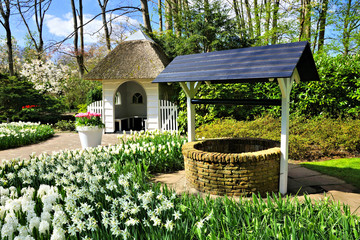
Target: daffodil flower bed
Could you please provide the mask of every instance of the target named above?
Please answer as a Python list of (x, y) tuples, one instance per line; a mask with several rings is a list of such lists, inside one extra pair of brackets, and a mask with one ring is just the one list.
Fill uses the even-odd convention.
[(17, 147), (34, 143), (45, 140), (49, 138), (54, 135), (54, 130), (48, 125), (43, 125), (39, 123), (23, 122), (13, 122), (9, 123), (4, 123), (0, 124), (0, 149), (6, 149), (14, 147)]
[[(301, 203), (297, 201), (274, 196), (264, 200), (256, 196), (249, 200), (243, 199), (236, 201), (225, 198), (211, 199), (188, 195), (177, 196), (173, 191), (148, 182), (149, 168), (152, 174), (160, 169), (167, 171), (179, 168), (178, 163), (181, 158), (181, 145), (185, 140), (178, 135), (169, 133), (164, 135), (144, 133), (124, 138), (120, 145), (82, 150), (68, 151), (31, 157), (30, 160), (5, 162), (0, 169), (0, 239), (172, 239), (317, 239), (358, 239), (360, 230), (359, 219), (349, 213), (348, 207), (343, 208), (328, 201), (313, 203), (308, 199)], [(175, 162), (164, 167), (164, 162)]]

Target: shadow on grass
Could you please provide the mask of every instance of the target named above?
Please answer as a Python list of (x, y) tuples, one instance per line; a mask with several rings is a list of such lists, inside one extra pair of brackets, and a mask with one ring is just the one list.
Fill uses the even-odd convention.
[(326, 175), (332, 176), (341, 179), (357, 188), (357, 192), (360, 192), (360, 169), (356, 169), (347, 167), (343, 168), (339, 167), (332, 167), (320, 165), (321, 164), (317, 165), (316, 163), (313, 163), (309, 164), (302, 164), (300, 165), (309, 169), (317, 171)]

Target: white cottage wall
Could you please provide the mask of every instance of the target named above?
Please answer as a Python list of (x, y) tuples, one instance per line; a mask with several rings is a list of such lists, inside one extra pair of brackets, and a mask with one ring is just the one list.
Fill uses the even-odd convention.
[(145, 89), (147, 101), (147, 124), (148, 130), (155, 130), (160, 128), (159, 115), (159, 88), (158, 84), (151, 83), (153, 79), (124, 79), (122, 80), (104, 80), (103, 83), (104, 105), (104, 112), (105, 132), (111, 133), (115, 131), (115, 108), (114, 97), (117, 90), (119, 86), (125, 82), (130, 81), (134, 81), (138, 83)]

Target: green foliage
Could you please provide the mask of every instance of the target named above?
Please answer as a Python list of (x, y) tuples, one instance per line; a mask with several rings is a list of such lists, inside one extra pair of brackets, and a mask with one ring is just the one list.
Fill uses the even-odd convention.
[[(326, 158), (336, 156), (343, 156), (356, 154), (360, 154), (360, 120), (342, 119), (334, 119), (322, 117), (307, 119), (304, 117), (293, 117), (290, 121), (289, 152), (289, 158), (297, 160), (317, 160), (321, 158)], [(206, 138), (229, 137), (252, 137), (270, 139), (279, 141), (281, 124), (280, 119), (268, 116), (264, 116), (251, 121), (238, 121), (231, 119), (217, 120), (210, 124), (204, 125), (197, 129), (196, 133), (198, 138), (204, 137)]]
[(70, 111), (72, 109), (77, 109), (77, 106), (81, 104), (85, 104), (87, 103), (88, 95), (90, 91), (93, 91), (97, 93), (101, 87), (101, 83), (94, 81), (85, 80), (77, 78), (69, 78), (66, 83), (66, 87), (64, 93), (64, 103)]
[(26, 122), (28, 123), (18, 122), (13, 122), (8, 124), (6, 123), (0, 124), (0, 150), (32, 144), (41, 141), (48, 139), (54, 135), (54, 130), (48, 125), (39, 125), (41, 124)]
[[(24, 78), (14, 76), (0, 75), (0, 121), (7, 121), (8, 118), (11, 121), (27, 121), (47, 123), (55, 123), (60, 117), (61, 112), (65, 109), (61, 99), (58, 99), (50, 95), (42, 94), (37, 90), (35, 89), (33, 84)], [(36, 106), (37, 107), (25, 108), (26, 105)]]
[(55, 129), (57, 129), (63, 131), (75, 131), (75, 121), (71, 120), (62, 120), (58, 121), (58, 122), (54, 124)]
[(351, 184), (359, 189), (360, 189), (360, 158), (345, 158), (341, 159), (337, 159), (325, 161), (317, 162), (310, 162), (302, 163), (302, 166), (319, 172), (345, 180), (347, 183)]
[(188, 10), (183, 10), (184, 15), (182, 19), (175, 19), (177, 24), (177, 32), (168, 31), (164, 33), (153, 33), (152, 36), (155, 40), (164, 50), (169, 57), (173, 58), (179, 55), (198, 53), (229, 49), (239, 48), (249, 46), (252, 41), (246, 38), (243, 39), (239, 37), (234, 19), (230, 18), (229, 15), (230, 9), (221, 1), (212, 1), (207, 7), (204, 5), (204, 1), (196, 0), (190, 5)]
[(86, 100), (86, 105), (90, 105), (92, 103), (96, 101), (102, 100), (102, 85), (98, 85), (96, 86), (87, 93)]
[(87, 104), (81, 104), (77, 106), (79, 114), (80, 113), (86, 113), (87, 111)]

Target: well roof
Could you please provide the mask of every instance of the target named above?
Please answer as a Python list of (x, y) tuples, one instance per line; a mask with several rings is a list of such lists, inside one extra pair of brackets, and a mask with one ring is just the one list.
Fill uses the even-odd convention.
[(131, 41), (125, 41), (121, 43), (114, 49), (91, 70), (85, 77), (85, 79), (92, 80), (137, 79), (155, 79), (162, 70), (170, 63), (169, 59), (160, 47), (152, 41), (146, 40), (133, 40)]
[(208, 81), (212, 83), (251, 82), (260, 82), (269, 81), (269, 79), (284, 78), (288, 78), (292, 77), (296, 68), (301, 81), (317, 81), (319, 78), (310, 47), (309, 42), (296, 42), (292, 43), (244, 48), (205, 53), (177, 56), (153, 82), (155, 83), (166, 82), (179, 82)]

